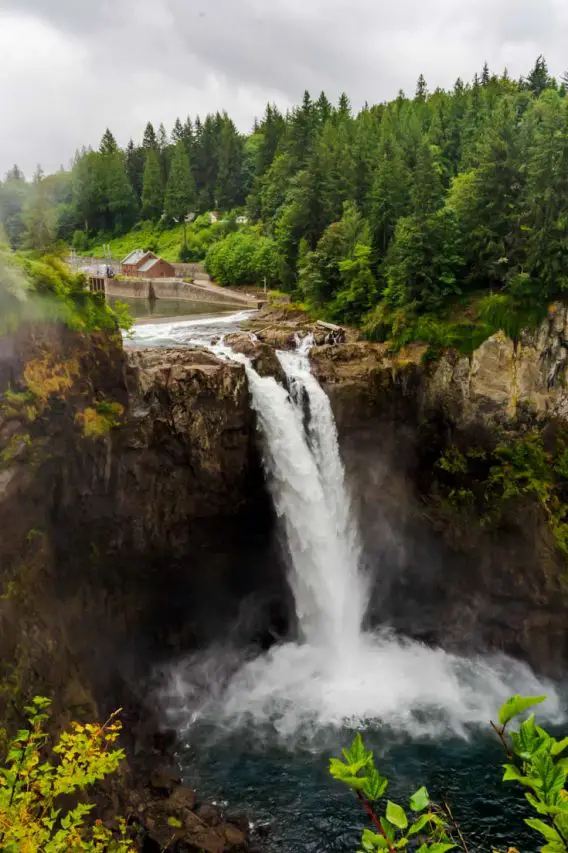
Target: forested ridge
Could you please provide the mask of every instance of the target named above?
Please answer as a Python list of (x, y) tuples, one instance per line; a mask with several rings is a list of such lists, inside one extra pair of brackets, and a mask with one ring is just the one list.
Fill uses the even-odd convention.
[[(568, 76), (561, 82), (551, 77), (542, 56), (521, 80), (491, 73), (486, 64), (470, 83), (458, 79), (451, 91), (430, 91), (422, 75), (411, 98), (400, 92), (396, 100), (364, 108), (355, 116), (345, 94), (334, 106), (323, 92), (315, 101), (306, 91), (301, 105), (284, 114), (270, 104), (249, 135), (241, 135), (227, 113), (176, 121), (171, 133), (148, 124), (140, 145), (130, 141), (123, 151), (107, 129), (98, 149), (78, 152), (71, 170), (44, 177), (40, 169), (29, 184), (15, 166), (0, 187), (0, 217), (13, 247), (44, 250), (60, 239), (83, 251), (134, 228), (157, 233), (182, 222), (189, 212), (199, 215), (180, 237), (180, 259), (205, 259), (212, 274), (223, 283), (266, 283), (290, 293), (314, 312), (340, 322), (361, 324), (373, 338), (423, 339), (433, 344), (472, 346), (492, 328), (503, 328), (511, 334), (542, 317), (549, 302), (568, 293)], [(222, 212), (221, 221), (213, 226), (201, 214), (216, 209)]]

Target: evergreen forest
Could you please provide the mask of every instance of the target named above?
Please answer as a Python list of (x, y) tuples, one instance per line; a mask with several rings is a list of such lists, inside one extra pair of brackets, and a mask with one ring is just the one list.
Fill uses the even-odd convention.
[[(226, 113), (176, 120), (171, 132), (148, 123), (142, 140), (120, 147), (110, 129), (105, 132), (98, 150), (84, 149), (76, 154), (71, 169), (44, 176), (40, 166), (29, 183), (15, 165), (0, 186), (0, 221), (13, 248), (45, 253), (60, 241), (86, 253), (125, 234), (151, 245), (149, 237), (178, 228), (177, 260), (205, 260), (211, 274), (222, 284), (267, 285), (289, 294), (317, 316), (362, 327), (371, 339), (422, 340), (434, 345), (476, 346), (495, 327), (515, 336), (522, 327), (541, 320), (549, 303), (568, 294), (568, 75), (561, 81), (551, 76), (542, 56), (527, 75), (515, 81), (505, 72), (495, 75), (486, 64), (470, 83), (458, 78), (451, 91), (431, 90), (421, 75), (411, 96), (401, 91), (393, 101), (365, 107), (355, 114), (345, 93), (334, 105), (323, 92), (316, 99), (306, 92), (300, 105), (284, 114), (271, 103), (248, 135), (243, 135)], [(215, 225), (203, 213), (221, 211)]]

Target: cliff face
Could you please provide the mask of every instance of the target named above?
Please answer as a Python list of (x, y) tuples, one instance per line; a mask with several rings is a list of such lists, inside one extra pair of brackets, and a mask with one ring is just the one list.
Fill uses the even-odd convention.
[[(119, 703), (136, 708), (144, 701), (152, 666), (226, 635), (227, 625), (238, 624), (239, 638), (268, 644), (274, 629), (286, 631), (290, 599), (259, 458), (257, 432), (243, 367), (198, 350), (133, 350), (126, 357), (119, 338), (84, 337), (56, 327), (42, 327), (2, 341), (0, 355), (0, 508), (3, 524), (0, 534), (0, 715), (34, 692), (56, 696), (57, 707), (74, 716), (98, 716)], [(469, 358), (448, 354), (436, 363), (424, 363), (425, 347), (415, 346), (392, 357), (385, 346), (358, 342), (317, 346), (312, 352), (313, 369), (333, 400), (348, 476), (363, 531), (366, 563), (375, 580), (369, 616), (422, 639), (455, 648), (502, 649), (556, 674), (568, 663), (566, 567), (543, 509), (529, 493), (515, 498), (496, 523), (480, 524), (480, 513), (457, 517), (448, 498), (441, 461), (448, 449), (491, 455), (502, 437), (522, 437), (535, 427), (551, 439), (568, 418), (568, 317), (558, 309), (538, 331), (515, 343), (497, 334)], [(272, 345), (292, 345), (294, 328), (286, 326), (279, 338), (274, 328), (254, 345), (246, 334), (233, 342), (265, 372), (279, 372)]]
[[(487, 340), (470, 358), (447, 354), (437, 363), (423, 363), (425, 348), (414, 346), (392, 357), (385, 346), (360, 343), (312, 350), (314, 371), (330, 395), (336, 413), (346, 467), (361, 522), (368, 566), (374, 578), (370, 618), (383, 620), (418, 638), (456, 648), (501, 650), (524, 658), (540, 669), (553, 674), (564, 672), (568, 661), (568, 593), (565, 556), (558, 550), (547, 513), (529, 491), (510, 500), (498, 521), (481, 519), (479, 510), (456, 511), (457, 495), (443, 491), (445, 474), (440, 463), (448, 449), (460, 448), (459, 463), (471, 447), (479, 457), (490, 459), (499, 442), (521, 440), (536, 430), (547, 441), (563, 428), (568, 417), (567, 374), (568, 346), (566, 309), (556, 309), (537, 332), (523, 335), (517, 345), (500, 333)], [(468, 487), (467, 474), (461, 480)]]
[(85, 338), (55, 327), (23, 333), (5, 344), (2, 372), (4, 399), (0, 416), (0, 511), (3, 521), (0, 543), (0, 642), (3, 668), (0, 680), (0, 718), (15, 700), (17, 707), (34, 692), (56, 696), (56, 712), (63, 708), (72, 716), (103, 714), (118, 702), (136, 707), (144, 700), (153, 664), (210, 641), (237, 619), (246, 638), (264, 641), (263, 629), (284, 616), (286, 594), (273, 532), (272, 511), (266, 495), (255, 441), (256, 425), (249, 404), (244, 369), (200, 351), (135, 351), (126, 358), (119, 339)]

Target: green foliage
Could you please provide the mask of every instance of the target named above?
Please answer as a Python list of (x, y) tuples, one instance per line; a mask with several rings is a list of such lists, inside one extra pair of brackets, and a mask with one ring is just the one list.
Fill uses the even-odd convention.
[(458, 222), (452, 210), (445, 208), (427, 216), (402, 218), (397, 223), (394, 240), (385, 259), (384, 273), (387, 284), (384, 294), (385, 301), (394, 307), (411, 306), (420, 313), (442, 309), (461, 293), (460, 277), (464, 262), (460, 247), (460, 236)]
[(181, 139), (175, 146), (166, 192), (164, 213), (167, 221), (173, 220), (178, 223), (182, 222), (185, 216), (193, 211), (196, 200), (196, 191), (186, 147)]
[(147, 152), (143, 179), (142, 202), (142, 214), (144, 218), (153, 221), (157, 221), (163, 212), (164, 194), (163, 175), (157, 151), (151, 147)]
[[(457, 847), (467, 853), (468, 845), (454, 819), (450, 806), (444, 801), (441, 805), (432, 802), (426, 787), (421, 787), (409, 797), (408, 807), (384, 798), (389, 781), (376, 770), (373, 753), (365, 748), (361, 735), (357, 734), (350, 748), (342, 750), (344, 759), (330, 758), (329, 774), (354, 791), (373, 825), (373, 830), (364, 828), (359, 853), (407, 849), (421, 853), (444, 853)], [(525, 817), (525, 823), (544, 838), (540, 853), (565, 853), (568, 849), (568, 792), (566, 788), (568, 761), (564, 756), (568, 746), (568, 737), (558, 740), (536, 724), (534, 714), (523, 721), (517, 730), (507, 729), (512, 720), (545, 700), (545, 696), (525, 697), (517, 695), (510, 698), (499, 710), (499, 726), (491, 723), (504, 748), (507, 760), (504, 766), (503, 782), (518, 782), (525, 790), (525, 797), (530, 807), (539, 817)]]
[(280, 258), (274, 241), (251, 230), (243, 230), (231, 234), (212, 245), (206, 256), (206, 267), (210, 275), (219, 283), (225, 285), (253, 284), (262, 285), (265, 278), (268, 285), (273, 285), (279, 280)]
[(498, 719), (499, 723), (504, 726), (514, 718), (528, 709), (545, 701), (547, 696), (529, 697), (523, 697), (517, 694), (509, 698), (499, 710)]
[(470, 524), (469, 511), (475, 509), (475, 514), (483, 527), (497, 525), (525, 499), (532, 500), (539, 506), (547, 521), (557, 549), (568, 559), (568, 504), (565, 499), (568, 492), (568, 455), (563, 437), (558, 439), (553, 451), (546, 449), (542, 433), (535, 429), (517, 437), (504, 434), (493, 450), (471, 447), (463, 451), (453, 445), (444, 450), (435, 467), (443, 472), (441, 485), (444, 503), (450, 508), (460, 513), (465, 510)]
[(80, 426), (85, 437), (94, 438), (100, 438), (104, 437), (114, 428), (120, 425), (123, 419), (124, 412), (124, 408), (120, 403), (116, 402), (101, 401), (94, 407), (88, 407), (76, 414), (76, 421)]
[(56, 255), (46, 255), (39, 258), (22, 256), (0, 250), (0, 335), (15, 329), (22, 321), (59, 320), (79, 331), (92, 331), (104, 329), (112, 332), (120, 327), (128, 327), (130, 319), (123, 309), (113, 310), (106, 303), (102, 295), (89, 293), (84, 275), (75, 273)]
[(523, 721), (517, 730), (509, 731), (507, 727), (510, 721), (529, 708), (542, 703), (546, 697), (522, 697), (517, 695), (508, 700), (501, 708), (499, 714), (500, 727), (494, 727), (505, 748), (508, 760), (503, 766), (504, 770), (503, 781), (519, 783), (525, 790), (525, 797), (534, 812), (538, 814), (539, 818), (525, 818), (525, 823), (541, 835), (545, 842), (540, 848), (541, 853), (565, 853), (568, 848), (568, 792), (565, 787), (568, 774), (568, 762), (563, 754), (568, 747), (568, 737), (559, 741), (535, 723), (534, 713)]
[(389, 780), (380, 774), (375, 765), (373, 753), (365, 748), (361, 735), (358, 733), (349, 749), (343, 749), (343, 759), (331, 758), (329, 768), (330, 775), (354, 791), (377, 831), (364, 829), (361, 844), (362, 851), (369, 853), (379, 850), (393, 851), (408, 848), (425, 853), (443, 853), (457, 847), (450, 834), (450, 815), (442, 808), (432, 802), (426, 787), (421, 787), (410, 796), (407, 809), (390, 799), (383, 803)]
[(53, 744), (46, 730), (50, 701), (37, 696), (27, 710), (29, 726), (19, 731), (9, 747), (4, 767), (0, 768), (0, 846), (7, 853), (133, 853), (134, 845), (129, 839), (125, 821), (120, 818), (117, 831), (113, 832), (99, 820), (89, 819), (95, 805), (85, 801), (85, 797), (77, 798), (77, 793), (87, 792), (92, 785), (115, 773), (124, 757), (124, 752), (115, 746), (121, 728), (115, 714), (103, 725), (74, 723)]
[[(187, 229), (179, 221), (190, 210), (203, 215), (219, 207), (223, 213), (245, 207), (251, 226), (244, 237), (212, 251), (209, 262), (226, 282), (267, 280), (295, 297), (300, 294), (316, 315), (360, 326), (375, 340), (391, 339), (396, 347), (418, 339), (429, 345), (429, 358), (448, 345), (469, 353), (497, 328), (518, 339), (522, 327), (538, 325), (550, 301), (565, 298), (568, 288), (568, 97), (549, 74), (544, 57), (539, 57), (527, 75), (518, 82), (491, 74), (487, 67), (469, 83), (458, 80), (451, 91), (430, 91), (421, 75), (413, 99), (400, 94), (392, 101), (353, 112), (345, 94), (335, 107), (323, 92), (316, 101), (305, 91), (301, 104), (284, 114), (271, 104), (248, 136), (241, 135), (226, 112), (176, 120), (171, 135), (148, 122), (142, 139), (121, 149), (108, 129), (98, 150), (79, 151), (71, 171), (45, 177), (38, 171), (32, 185), (15, 165), (0, 186), (0, 221), (12, 246), (44, 250), (61, 238), (83, 251), (92, 246), (97, 256), (108, 241), (117, 258), (143, 245), (171, 260), (202, 261), (215, 241), (228, 235), (232, 223), (200, 229), (199, 218)], [(357, 240), (348, 237), (357, 224)], [(245, 242), (252, 259), (244, 258)]]

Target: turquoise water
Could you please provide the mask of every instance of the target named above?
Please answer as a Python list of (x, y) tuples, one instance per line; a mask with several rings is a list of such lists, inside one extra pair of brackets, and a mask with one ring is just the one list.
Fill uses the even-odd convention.
[[(353, 733), (345, 731), (322, 737), (320, 747), (311, 750), (279, 747), (253, 729), (222, 739), (214, 730), (197, 727), (188, 734), (182, 757), (187, 783), (196, 787), (200, 796), (217, 798), (231, 811), (245, 811), (265, 838), (264, 843), (271, 853), (356, 853), (363, 826), (370, 826), (353, 794), (327, 775), (328, 758), (350, 742)], [(378, 768), (390, 778), (389, 796), (402, 802), (421, 784), (426, 784), (433, 799), (447, 799), (468, 843), (470, 853), (512, 846), (529, 853), (538, 849), (538, 837), (523, 824), (523, 816), (529, 816), (523, 797), (513, 785), (500, 783), (503, 754), (498, 743), (490, 733), (477, 734), (471, 741), (451, 739), (435, 742), (392, 739), (386, 732), (376, 729), (365, 732), (365, 742), (376, 750)]]

